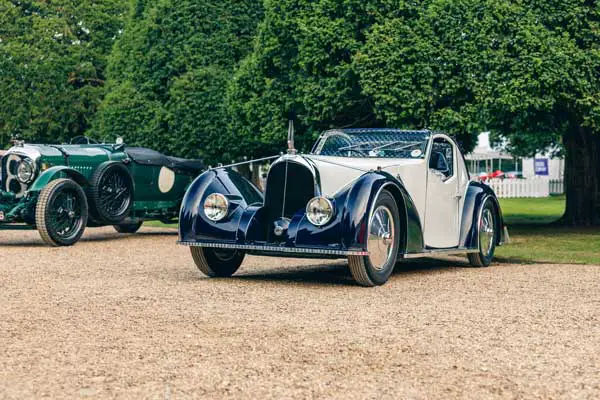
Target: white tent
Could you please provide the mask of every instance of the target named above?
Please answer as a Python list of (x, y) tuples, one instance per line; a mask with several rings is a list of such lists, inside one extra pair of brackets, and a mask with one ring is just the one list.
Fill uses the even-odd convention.
[(477, 145), (473, 151), (465, 156), (466, 161), (471, 161), (471, 171), (476, 172), (476, 167), (481, 161), (485, 161), (486, 171), (490, 172), (494, 170), (494, 160), (498, 160), (497, 165), (501, 171), (502, 160), (512, 160), (515, 158), (499, 149), (495, 149), (491, 147), (489, 136), (490, 132), (483, 132), (478, 137), (478, 141)]

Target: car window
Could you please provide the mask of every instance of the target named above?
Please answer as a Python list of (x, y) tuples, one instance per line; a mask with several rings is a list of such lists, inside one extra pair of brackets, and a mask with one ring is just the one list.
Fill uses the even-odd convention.
[(454, 175), (454, 147), (449, 141), (443, 138), (435, 138), (432, 144), (432, 147), (429, 164), (429, 168), (437, 171), (443, 174), (446, 179)]

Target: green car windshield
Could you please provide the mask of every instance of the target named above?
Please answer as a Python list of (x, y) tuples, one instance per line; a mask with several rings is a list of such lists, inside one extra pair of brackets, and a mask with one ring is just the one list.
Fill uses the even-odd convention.
[(312, 154), (325, 156), (348, 157), (381, 158), (412, 158), (417, 159), (424, 158), (431, 132), (427, 131), (409, 131), (390, 129), (349, 129), (347, 130), (333, 130), (324, 133), (314, 147)]

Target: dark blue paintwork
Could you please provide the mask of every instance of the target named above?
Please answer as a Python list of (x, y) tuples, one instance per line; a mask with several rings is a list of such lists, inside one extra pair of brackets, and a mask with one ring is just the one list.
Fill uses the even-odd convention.
[(478, 221), (479, 213), (485, 201), (488, 199), (494, 203), (497, 219), (500, 225), (497, 231), (496, 245), (502, 244), (505, 240), (504, 235), (504, 221), (497, 197), (493, 191), (489, 186), (482, 183), (471, 181), (468, 187), (463, 210), (461, 223), (460, 246), (469, 249), (478, 249), (478, 229), (477, 224), (473, 221)]
[[(180, 241), (185, 242), (209, 242), (254, 245), (275, 245), (288, 247), (337, 250), (366, 250), (367, 229), (369, 214), (378, 193), (383, 189), (390, 191), (398, 203), (402, 228), (400, 252), (410, 252), (423, 251), (423, 241), (421, 223), (414, 204), (401, 182), (386, 172), (374, 171), (366, 173), (331, 199), (335, 210), (334, 218), (323, 227), (316, 227), (307, 220), (304, 208), (297, 210), (291, 218), (288, 230), (278, 237), (271, 234), (274, 226), (264, 205), (262, 195), (257, 188), (234, 171), (222, 169), (216, 169), (204, 173), (193, 182), (183, 200), (180, 216)], [(202, 206), (206, 197), (213, 193), (222, 193), (230, 199), (230, 211), (225, 220), (218, 222), (209, 221), (204, 214)], [(320, 185), (317, 181), (314, 187), (316, 196)]]

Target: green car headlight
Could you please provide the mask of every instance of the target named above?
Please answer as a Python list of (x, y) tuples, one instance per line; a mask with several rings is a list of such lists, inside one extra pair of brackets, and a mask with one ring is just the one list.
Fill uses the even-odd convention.
[(32, 182), (35, 176), (35, 165), (32, 160), (27, 159), (23, 159), (17, 166), (17, 178), (21, 183), (26, 184)]
[(204, 204), (204, 212), (207, 218), (215, 222), (221, 221), (223, 219), (227, 216), (229, 207), (229, 201), (223, 194), (215, 193), (210, 195), (205, 199)]

